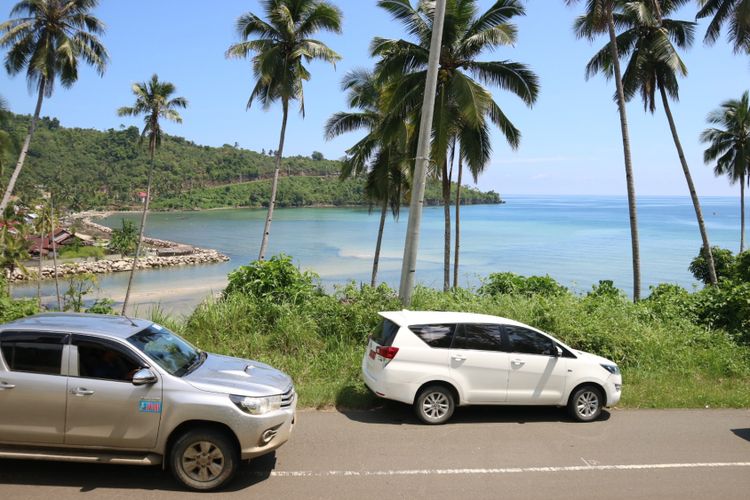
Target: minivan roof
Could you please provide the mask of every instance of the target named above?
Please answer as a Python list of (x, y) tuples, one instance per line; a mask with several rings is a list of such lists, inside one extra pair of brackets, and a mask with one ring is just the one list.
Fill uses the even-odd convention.
[(121, 338), (126, 338), (150, 326), (153, 322), (141, 319), (133, 319), (132, 322), (122, 316), (72, 313), (44, 313), (20, 319), (0, 326), (0, 330), (27, 331), (42, 331), (76, 333), (94, 333)]
[(404, 310), (400, 311), (390, 311), (380, 312), (379, 315), (401, 326), (437, 323), (499, 323), (512, 325), (525, 326), (523, 324), (513, 320), (501, 317), (483, 314), (461, 312), (439, 311), (419, 311)]

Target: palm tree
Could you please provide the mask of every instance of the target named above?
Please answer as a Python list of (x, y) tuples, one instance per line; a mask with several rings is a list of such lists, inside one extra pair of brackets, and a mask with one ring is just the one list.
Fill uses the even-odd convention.
[(15, 232), (11, 231), (7, 223), (0, 228), (0, 266), (8, 276), (7, 285), (7, 292), (10, 297), (10, 282), (13, 275), (18, 268), (26, 274), (27, 270), (22, 263), (29, 259), (29, 242), (27, 241), (24, 227), (21, 223), (16, 226)]
[(58, 310), (62, 310), (62, 303), (59, 288), (58, 268), (57, 261), (55, 235), (55, 229), (57, 225), (57, 217), (53, 207), (52, 199), (52, 195), (44, 196), (48, 201), (46, 206), (40, 212), (35, 222), (35, 232), (40, 235), (39, 256), (39, 268), (38, 297), (41, 306), (41, 285), (43, 262), (42, 243), (48, 234), (52, 245), (53, 264), (57, 303), (58, 303)]
[(696, 17), (700, 19), (712, 16), (704, 40), (707, 44), (713, 44), (720, 35), (722, 27), (728, 26), (729, 38), (733, 45), (735, 52), (750, 52), (750, 0), (699, 0), (700, 9)]
[(138, 242), (129, 279), (122, 310), (122, 314), (126, 314), (133, 279), (141, 252), (148, 210), (150, 202), (156, 149), (161, 146), (162, 139), (161, 118), (177, 123), (182, 123), (182, 118), (177, 110), (186, 108), (189, 102), (183, 97), (172, 97), (176, 90), (172, 83), (160, 81), (155, 73), (148, 82), (137, 83), (132, 86), (132, 91), (137, 99), (132, 107), (122, 107), (118, 109), (118, 116), (144, 116), (144, 125), (140, 138), (141, 143), (147, 137), (150, 162), (148, 170), (146, 194), (141, 219)]
[[(536, 101), (539, 89), (537, 76), (523, 64), (510, 61), (481, 61), (482, 54), (515, 43), (517, 28), (509, 21), (526, 13), (520, 0), (497, 0), (486, 12), (479, 14), (476, 0), (448, 0), (446, 8), (433, 127), (432, 157), (436, 162), (437, 173), (442, 180), (445, 226), (444, 259), (444, 290), (450, 288), (450, 232), (451, 176), (448, 169), (449, 150), (454, 141), (460, 143), (461, 156), (473, 171), (480, 172), (488, 162), (491, 154), (488, 120), (497, 125), (513, 149), (519, 146), (520, 133), (503, 112), (484, 85), (494, 86), (512, 92), (530, 106)], [(379, 0), (378, 5), (389, 12), (414, 37), (415, 41), (374, 38), (371, 47), (372, 56), (381, 57), (376, 70), (388, 88), (389, 113), (395, 121), (420, 113), (425, 85), (432, 29), (434, 2), (422, 0), (414, 8), (409, 0)]]
[[(710, 284), (717, 284), (716, 273), (709, 240), (697, 192), (683, 150), (669, 102), (669, 98), (678, 99), (679, 95), (678, 75), (687, 76), (687, 68), (677, 52), (677, 48), (688, 48), (693, 42), (695, 23), (662, 18), (675, 10), (687, 0), (639, 0), (624, 3), (622, 12), (616, 19), (622, 30), (616, 41), (621, 57), (629, 58), (627, 68), (623, 75), (623, 87), (627, 101), (639, 94), (647, 111), (654, 112), (656, 108), (656, 93), (658, 89), (693, 204), (707, 260)], [(610, 75), (613, 61), (609, 44), (597, 53), (587, 65), (587, 74), (591, 75), (600, 72)]]
[(342, 89), (348, 92), (348, 106), (359, 111), (335, 113), (326, 123), (325, 134), (328, 140), (348, 132), (364, 129), (368, 132), (365, 137), (347, 151), (347, 156), (343, 163), (340, 177), (344, 179), (352, 176), (366, 174), (365, 194), (374, 203), (379, 203), (381, 208), (380, 219), (371, 278), (371, 286), (376, 286), (383, 232), (389, 206), (394, 217), (398, 217), (404, 190), (407, 189), (407, 175), (410, 157), (409, 153), (413, 127), (407, 122), (400, 122), (400, 126), (394, 131), (385, 131), (386, 115), (382, 107), (382, 89), (372, 72), (362, 70), (355, 70), (346, 75), (342, 83)]
[(3, 177), (4, 173), (4, 164), (6, 156), (10, 151), (12, 147), (12, 138), (9, 132), (7, 131), (9, 123), (8, 116), (9, 111), (8, 109), (8, 105), (4, 98), (0, 95), (0, 176), (0, 181)]
[(303, 63), (320, 60), (334, 64), (342, 57), (323, 43), (310, 37), (320, 31), (341, 32), (341, 10), (324, 0), (261, 0), (266, 20), (252, 13), (243, 14), (236, 23), (236, 30), (242, 41), (230, 46), (226, 53), (227, 58), (246, 58), (252, 55), (253, 71), (256, 82), (247, 104), (248, 109), (254, 101), (259, 101), (265, 110), (273, 103), (280, 100), (282, 108), (282, 122), (278, 148), (275, 152), (275, 167), (267, 216), (264, 227), (258, 260), (263, 260), (267, 250), (275, 204), (290, 102), (295, 100), (300, 102), (300, 112), (304, 118), (304, 104), (303, 83), (312, 77)]
[(29, 87), (38, 89), (37, 104), (15, 168), (0, 203), (0, 213), (7, 205), (27, 155), (40, 113), (44, 97), (51, 97), (56, 79), (67, 89), (78, 80), (79, 59), (94, 67), (101, 76), (104, 72), (109, 58), (107, 52), (97, 36), (104, 33), (104, 24), (90, 13), (98, 4), (98, 0), (21, 0), (12, 9), (10, 15), (16, 17), (0, 24), (0, 47), (9, 49), (5, 59), (5, 67), (10, 76), (15, 75), (25, 69)]
[(702, 142), (710, 145), (704, 152), (704, 160), (707, 165), (715, 161), (714, 172), (716, 176), (726, 175), (732, 184), (739, 181), (740, 187), (741, 213), (740, 254), (744, 251), (745, 241), (745, 184), (750, 172), (750, 98), (747, 90), (739, 100), (735, 99), (724, 101), (719, 109), (715, 110), (708, 115), (707, 121), (717, 126), (703, 131), (700, 137)]
[[(616, 43), (616, 32), (614, 10), (618, 0), (587, 0), (587, 6), (586, 13), (577, 19), (574, 25), (574, 29), (578, 37), (593, 40), (600, 34), (606, 33), (609, 38), (610, 59), (613, 63), (611, 73), (606, 73), (607, 77), (614, 76), (623, 150), (631, 239), (631, 252), (633, 272), (633, 302), (640, 300), (641, 291), (640, 250), (637, 214), (637, 206), (628, 123), (619, 57), (619, 49)], [(567, 5), (572, 5), (579, 0), (565, 0)], [(591, 77), (587, 70), (586, 79)]]

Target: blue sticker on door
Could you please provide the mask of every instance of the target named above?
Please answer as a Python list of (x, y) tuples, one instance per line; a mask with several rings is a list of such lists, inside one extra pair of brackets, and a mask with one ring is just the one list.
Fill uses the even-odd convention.
[(141, 399), (139, 403), (139, 411), (146, 413), (161, 413), (161, 400), (151, 400)]

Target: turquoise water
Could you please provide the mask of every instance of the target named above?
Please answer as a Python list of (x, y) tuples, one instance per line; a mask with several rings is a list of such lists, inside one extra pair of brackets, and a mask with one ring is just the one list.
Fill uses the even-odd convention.
[[(493, 272), (508, 271), (526, 275), (548, 274), (563, 284), (581, 292), (602, 279), (610, 279), (628, 293), (633, 289), (627, 204), (625, 197), (558, 196), (508, 196), (506, 205), (462, 206), (461, 285), (478, 286), (481, 277)], [(137, 273), (135, 287), (150, 294), (139, 299), (142, 304), (162, 303), (169, 309), (186, 311), (212, 290), (221, 290), (231, 269), (255, 259), (258, 249), (266, 210), (239, 210), (156, 213), (149, 215), (147, 233), (155, 237), (216, 249), (231, 257), (230, 263), (149, 271)], [(325, 286), (352, 281), (369, 283), (379, 214), (362, 209), (305, 208), (276, 210), (268, 255), (282, 252), (292, 256), (301, 267), (318, 273)], [(692, 205), (687, 197), (641, 197), (638, 206), (644, 288), (665, 281), (691, 288), (696, 282), (686, 268), (700, 248), (701, 242)], [(433, 287), (442, 287), (443, 211), (441, 207), (427, 207), (424, 211), (417, 275), (418, 282)], [(711, 197), (701, 200), (712, 244), (739, 250), (739, 200), (734, 198)], [(379, 278), (394, 287), (398, 285), (408, 211), (404, 210), (399, 221), (389, 220), (385, 228)], [(100, 277), (101, 296), (115, 296), (124, 292), (128, 273)], [(136, 214), (114, 214), (103, 221), (106, 225), (119, 226), (121, 218), (138, 219)], [(36, 285), (15, 286), (15, 295), (34, 295)], [(45, 296), (51, 293), (50, 285), (45, 285)]]

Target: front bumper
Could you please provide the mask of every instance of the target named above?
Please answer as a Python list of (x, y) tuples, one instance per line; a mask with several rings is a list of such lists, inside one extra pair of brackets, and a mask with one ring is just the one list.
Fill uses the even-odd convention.
[(263, 415), (245, 417), (253, 419), (252, 425), (243, 426), (243, 430), (236, 433), (240, 443), (242, 460), (248, 460), (268, 453), (278, 448), (289, 440), (295, 423), (297, 398), (295, 394), (295, 399), (290, 407), (279, 410)]

